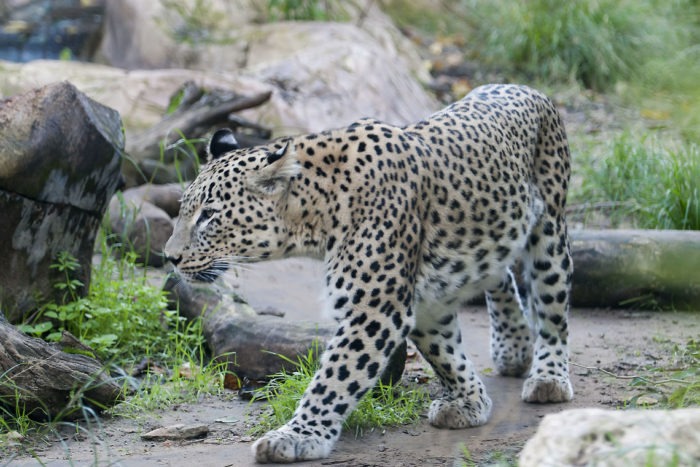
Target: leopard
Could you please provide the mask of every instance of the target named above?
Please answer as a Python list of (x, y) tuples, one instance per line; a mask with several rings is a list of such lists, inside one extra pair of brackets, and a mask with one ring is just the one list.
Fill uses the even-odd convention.
[(213, 282), (229, 269), (255, 262), (303, 255), (323, 261), (323, 311), (336, 318), (337, 326), (320, 357), (319, 366), (289, 422), (259, 438), (251, 447), (257, 463), (287, 463), (328, 457), (341, 433), (344, 420), (376, 383), (397, 348), (410, 340), (432, 368), (441, 388), (427, 410), (428, 422), (436, 428), (459, 429), (486, 424), (493, 406), (482, 380), (466, 352), (457, 316), (461, 306), (469, 300), (484, 296), (489, 319), (490, 354), (499, 375), (524, 378), (521, 399), (529, 403), (569, 402), (574, 396), (569, 374), (568, 319), (573, 266), (565, 216), (570, 170), (570, 150), (561, 114), (552, 100), (533, 88), (515, 84), (488, 84), (473, 89), (465, 97), (417, 123), (401, 126), (366, 117), (338, 129), (278, 138), (258, 146), (242, 148), (229, 128), (218, 129), (210, 138), (201, 170), (184, 192), (174, 230), (163, 251), (185, 281)]

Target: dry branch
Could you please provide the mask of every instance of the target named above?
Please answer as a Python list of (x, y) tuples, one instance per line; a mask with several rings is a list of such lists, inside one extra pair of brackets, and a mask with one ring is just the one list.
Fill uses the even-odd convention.
[[(190, 140), (201, 136), (200, 132), (218, 124), (226, 124), (229, 120), (229, 114), (258, 106), (269, 100), (272, 92), (264, 92), (249, 97), (231, 93), (223, 98), (210, 100), (202, 98), (200, 94), (193, 94), (196, 98), (188, 96), (186, 84), (184, 92), (185, 105), (172, 114), (166, 116), (158, 123), (144, 132), (131, 135), (127, 138), (126, 151), (128, 157), (122, 168), (127, 186), (137, 185), (146, 182), (143, 174), (150, 175), (154, 171), (153, 163), (157, 162), (156, 166), (173, 162), (176, 149), (171, 148), (173, 144), (184, 136)], [(167, 149), (161, 152), (161, 147)]]

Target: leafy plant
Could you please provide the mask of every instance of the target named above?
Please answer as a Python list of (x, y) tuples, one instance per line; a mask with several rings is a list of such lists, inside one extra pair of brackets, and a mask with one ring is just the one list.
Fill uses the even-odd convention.
[[(357, 436), (361, 436), (365, 431), (390, 426), (398, 426), (415, 422), (427, 406), (428, 400), (427, 392), (419, 388), (409, 388), (399, 385), (389, 385), (379, 382), (376, 388), (364, 397), (345, 422), (344, 429), (354, 431)], [(265, 400), (269, 405), (269, 409), (263, 412), (256, 425), (251, 430), (251, 434), (258, 436), (278, 427), (290, 420), (304, 392), (318, 369), (318, 348), (313, 345), (305, 355), (299, 357), (297, 363), (281, 355), (285, 361), (295, 366), (295, 370), (290, 373), (284, 370), (274, 375), (266, 387), (260, 390), (255, 400)]]
[(101, 261), (93, 268), (90, 289), (86, 297), (78, 297), (76, 290), (84, 285), (73, 277), (79, 265), (69, 254), (62, 253), (52, 267), (63, 273), (63, 280), (55, 284), (56, 288), (65, 292), (66, 299), (63, 304), (47, 303), (39, 311), (32, 322), (18, 327), (25, 332), (52, 341), (59, 341), (63, 331), (68, 331), (96, 352), (99, 357), (108, 359), (117, 358), (121, 363), (147, 356), (165, 358), (172, 353), (174, 347), (181, 345), (197, 348), (202, 342), (201, 331), (186, 324), (176, 311), (168, 310), (165, 294), (162, 290), (148, 283), (144, 270), (137, 265), (135, 252), (124, 252), (120, 260), (113, 259), (111, 248), (103, 238)]
[[(19, 326), (26, 332), (52, 340), (60, 339), (62, 331), (68, 331), (94, 350), (97, 356), (109, 360), (114, 373), (124, 381), (124, 392), (131, 394), (125, 401), (109, 410), (114, 415), (130, 415), (175, 403), (196, 400), (204, 394), (220, 394), (223, 388), (223, 379), (227, 371), (227, 363), (208, 361), (200, 320), (188, 322), (175, 311), (168, 310), (164, 292), (159, 288), (149, 284), (145, 271), (135, 261), (135, 254), (126, 247), (118, 245), (108, 246), (107, 236), (102, 232), (100, 237), (101, 259), (93, 267), (90, 289), (86, 297), (81, 298), (76, 291), (84, 285), (73, 277), (79, 266), (75, 258), (66, 253), (59, 254), (52, 268), (60, 272), (63, 279), (54, 286), (65, 293), (65, 304), (49, 303), (43, 306), (32, 323)], [(14, 397), (0, 398), (0, 448), (2, 444), (2, 434), (16, 431), (22, 437), (31, 432), (51, 432), (60, 421), (61, 415), (47, 423), (35, 421), (20, 403), (18, 388)], [(120, 368), (145, 359), (150, 362), (145, 379), (140, 381), (128, 375)], [(84, 421), (89, 424), (96, 415), (83, 405)], [(74, 396), (79, 407), (83, 389), (77, 389)], [(13, 382), (0, 375), (0, 384), (8, 385)], [(113, 254), (117, 249), (121, 250), (117, 260)], [(161, 372), (151, 370), (155, 367), (161, 368)]]

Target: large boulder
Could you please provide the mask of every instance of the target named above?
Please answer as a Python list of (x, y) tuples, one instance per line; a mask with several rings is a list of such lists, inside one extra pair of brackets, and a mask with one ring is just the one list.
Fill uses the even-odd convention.
[[(205, 70), (221, 72), (237, 71), (264, 62), (278, 61), (303, 49), (328, 46), (328, 39), (334, 44), (343, 39), (342, 34), (325, 33), (323, 37), (305, 34), (309, 25), (332, 31), (339, 24), (331, 21), (319, 22), (278, 22), (264, 24), (271, 20), (269, 7), (262, 6), (264, 2), (252, 2), (248, 0), (207, 0), (204, 4), (199, 0), (179, 0), (179, 8), (174, 8), (166, 2), (144, 2), (140, 0), (112, 0), (106, 4), (103, 38), (94, 61), (130, 70), (176, 68)], [(428, 82), (429, 75), (414, 44), (396, 26), (375, 2), (349, 2), (334, 0), (323, 3), (332, 13), (327, 19), (337, 19), (367, 33), (395, 62), (399, 62), (421, 81)], [(271, 30), (291, 28), (299, 33), (283, 42), (269, 36)]]
[(613, 467), (654, 465), (694, 466), (700, 465), (700, 409), (686, 409), (669, 411), (659, 410), (627, 410), (575, 409), (545, 416), (534, 437), (527, 442), (521, 454), (519, 465), (523, 467), (562, 466), (588, 466)]
[(56, 290), (54, 284), (65, 279), (65, 273), (52, 268), (60, 252), (67, 252), (77, 259), (80, 266), (74, 278), (81, 281), (86, 289), (90, 281), (90, 267), (97, 232), (108, 203), (120, 182), (119, 171), (124, 142), (119, 113), (90, 99), (66, 81), (31, 91), (0, 102), (0, 213), (0, 254), (5, 265), (0, 270), (0, 303), (8, 321), (17, 322), (45, 299), (61, 300), (65, 291)]

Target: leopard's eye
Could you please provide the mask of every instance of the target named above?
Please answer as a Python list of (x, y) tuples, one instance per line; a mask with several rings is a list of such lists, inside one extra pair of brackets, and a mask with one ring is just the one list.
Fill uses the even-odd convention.
[(196, 223), (198, 224), (196, 225), (200, 225), (203, 223), (208, 220), (216, 214), (217, 210), (216, 210), (212, 208), (203, 208), (201, 211)]

